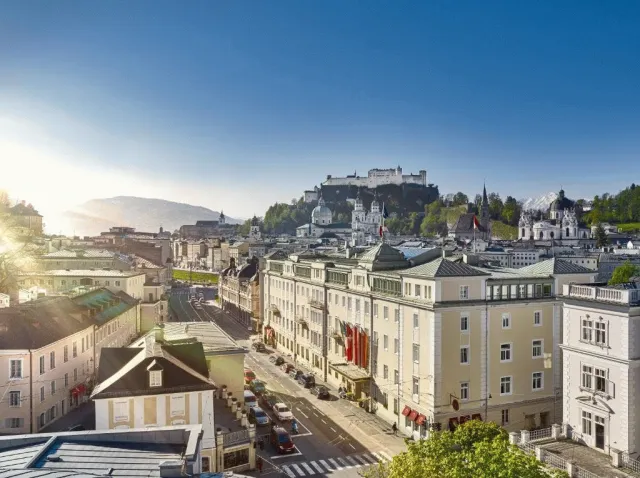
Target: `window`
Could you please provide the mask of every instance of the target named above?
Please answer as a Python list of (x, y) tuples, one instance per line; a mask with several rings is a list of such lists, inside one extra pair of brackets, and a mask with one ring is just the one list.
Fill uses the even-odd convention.
[(468, 300), (469, 298), (469, 286), (460, 286), (459, 295), (460, 300)]
[(55, 359), (55, 351), (51, 351), (53, 352), (50, 352), (50, 369), (55, 369), (56, 364)]
[(398, 370), (394, 370), (394, 384), (397, 385), (399, 384), (399, 374)]
[(158, 387), (162, 386), (162, 372), (160, 371), (150, 371), (149, 373), (149, 377), (150, 387)]
[(56, 392), (56, 384), (55, 380), (53, 381), (51, 381), (50, 386), (51, 395), (54, 395)]
[(420, 297), (421, 295), (421, 286), (417, 284), (416, 284), (414, 288), (415, 295), (416, 297)]
[(77, 356), (77, 343), (75, 340), (72, 344), (72, 358), (76, 358)]
[(24, 425), (24, 419), (22, 418), (9, 418), (5, 419), (5, 427), (10, 428), (22, 428)]
[(593, 367), (587, 365), (583, 365), (582, 368), (582, 377), (581, 384), (582, 382), (582, 387), (590, 390), (593, 389)]
[(129, 420), (129, 401), (128, 400), (124, 401), (115, 401), (113, 405), (114, 421), (117, 422), (121, 422), (125, 421), (125, 422)]
[(512, 378), (511, 376), (507, 376), (505, 377), (501, 377), (500, 380), (500, 395), (511, 395), (512, 393)]
[(185, 395), (172, 395), (171, 398), (171, 416), (181, 416), (185, 414)]
[(460, 399), (463, 400), (468, 400), (469, 398), (469, 383), (467, 382), (462, 382), (460, 385)]
[(606, 345), (606, 323), (604, 322), (596, 322), (595, 325), (595, 343), (599, 345)]
[(40, 402), (43, 402), (45, 399), (45, 387), (43, 386), (41, 386), (40, 391)]
[(460, 318), (460, 331), (463, 332), (468, 332), (469, 330), (469, 319), (468, 315), (464, 314), (462, 314)]
[(65, 345), (63, 351), (63, 361), (64, 363), (68, 362), (68, 345)]
[(384, 365), (383, 368), (383, 377), (384, 379), (388, 379), (388, 375), (389, 369), (387, 365)]
[(500, 345), (500, 361), (503, 362), (511, 362), (512, 358), (512, 344), (510, 343), (505, 343)]
[(537, 339), (532, 341), (532, 358), (539, 358), (543, 357), (543, 340), (541, 339)]
[(589, 412), (583, 410), (582, 413), (582, 432), (587, 435), (592, 435), (592, 414)]
[(17, 379), (22, 378), (22, 360), (20, 359), (13, 359), (15, 360), (10, 360), (10, 379)]
[(64, 386), (67, 387), (68, 387), (69, 383), (69, 378), (68, 373), (65, 373), (64, 378)]
[(45, 358), (44, 356), (40, 356), (39, 359), (39, 372), (40, 374), (44, 374), (45, 372)]
[(582, 322), (582, 340), (588, 342), (592, 342), (593, 338), (593, 322), (590, 320), (583, 319)]
[(535, 311), (534, 314), (533, 322), (534, 326), (541, 326), (542, 324), (542, 312), (540, 311)]
[(501, 422), (502, 426), (508, 425), (509, 423), (509, 409), (504, 409), (502, 410), (501, 411)]
[(386, 352), (388, 349), (388, 335), (385, 334), (383, 337), (383, 347)]
[(413, 327), (414, 329), (418, 329), (419, 327), (419, 317), (417, 313), (414, 313), (413, 316)]
[(415, 397), (419, 396), (419, 378), (417, 377), (413, 377), (412, 380), (412, 391), (415, 399)]
[(503, 329), (507, 329), (511, 328), (511, 326), (510, 315), (507, 313), (503, 313), (502, 316), (502, 327)]
[(394, 309), (394, 320), (396, 323), (399, 322), (400, 318), (400, 309), (396, 309), (395, 311)]
[(460, 349), (460, 363), (463, 364), (469, 364), (469, 346), (462, 346)]
[(377, 317), (378, 315), (378, 304), (373, 304), (373, 313), (374, 317)]
[(19, 391), (10, 391), (9, 394), (9, 403), (10, 407), (20, 407), (21, 405), (21, 392)]
[(388, 320), (388, 316), (389, 310), (387, 306), (384, 306), (383, 309), (383, 316), (384, 320)]
[(607, 393), (607, 381), (606, 379), (607, 371), (603, 369), (595, 368), (595, 390), (598, 392)]
[(413, 344), (413, 359), (414, 363), (419, 363), (420, 359), (420, 348), (419, 344)]
[(429, 300), (431, 300), (432, 296), (432, 287), (430, 286), (425, 286), (426, 294), (426, 298)]
[(84, 336), (81, 340), (81, 353), (84, 353), (85, 349), (85, 340)]
[(396, 354), (396, 356), (399, 352), (399, 339), (395, 338), (394, 341), (394, 354)]
[(534, 391), (538, 391), (543, 389), (543, 372), (534, 372), (532, 375), (532, 390)]
[(77, 368), (74, 368), (74, 383), (78, 381), (78, 372)]

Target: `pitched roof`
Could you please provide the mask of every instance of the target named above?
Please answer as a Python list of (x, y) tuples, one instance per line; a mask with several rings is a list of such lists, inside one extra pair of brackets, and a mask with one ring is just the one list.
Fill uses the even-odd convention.
[(477, 269), (464, 263), (453, 262), (444, 258), (439, 258), (435, 260), (403, 271), (401, 271), (401, 275), (432, 278), (443, 277), (463, 277), (486, 276), (490, 274)]
[(592, 270), (565, 260), (557, 258), (553, 258), (521, 268), (520, 271), (524, 273), (531, 273), (552, 275), (573, 274), (594, 274), (597, 272)]
[[(158, 343), (151, 337), (147, 337), (148, 341), (143, 348), (103, 348), (100, 357), (100, 368), (100, 375), (102, 379), (92, 394), (93, 399), (174, 393), (185, 391), (212, 390), (216, 388), (214, 382), (208, 378), (208, 371), (202, 343), (196, 342), (174, 345)], [(149, 387), (148, 372), (152, 368), (156, 370), (162, 370), (162, 385), (158, 387)], [(131, 350), (137, 351), (134, 356)]]
[[(458, 219), (455, 223), (451, 231), (455, 233), (460, 233), (473, 232), (474, 228), (474, 224), (473, 219), (476, 215), (473, 213), (463, 213)], [(478, 230), (481, 232), (485, 231), (484, 227), (481, 224)]]
[(115, 253), (111, 251), (103, 250), (87, 249), (89, 250), (61, 250), (43, 255), (42, 258), (46, 259), (73, 258), (105, 258), (112, 259), (115, 257)]
[(395, 248), (385, 243), (379, 243), (379, 244), (364, 252), (358, 259), (358, 264), (363, 266), (371, 270), (387, 270), (407, 267), (409, 264), (402, 253)]
[(277, 249), (265, 254), (264, 258), (266, 259), (275, 260), (282, 260), (287, 259), (287, 255), (284, 251), (280, 249)]

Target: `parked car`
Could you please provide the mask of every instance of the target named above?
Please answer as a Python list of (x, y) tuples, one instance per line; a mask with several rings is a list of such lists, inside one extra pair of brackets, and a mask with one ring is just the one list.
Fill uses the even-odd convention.
[(281, 365), (281, 369), (287, 374), (294, 368), (293, 364), (287, 363), (285, 363)]
[(266, 392), (266, 388), (265, 384), (261, 380), (255, 379), (250, 382), (250, 389), (254, 394), (258, 394), (259, 395), (265, 392)]
[(244, 390), (243, 400), (244, 400), (245, 407), (246, 409), (250, 409), (258, 406), (258, 402), (256, 397), (252, 391), (248, 390)]
[(267, 409), (273, 409), (273, 408), (278, 401), (277, 397), (267, 392), (263, 394), (260, 398), (260, 402), (266, 410)]
[(277, 357), (273, 355), (269, 357), (269, 360), (271, 363), (275, 363), (277, 359)]
[(249, 423), (253, 423), (257, 426), (264, 426), (270, 424), (270, 419), (263, 409), (257, 406), (249, 409), (248, 415), (248, 419)]
[(311, 393), (315, 395), (320, 399), (330, 399), (331, 395), (327, 387), (323, 386), (316, 386), (311, 389)]
[(274, 363), (276, 366), (280, 366), (285, 363), (285, 359), (283, 357), (279, 356), (275, 358)]
[(312, 374), (301, 374), (297, 379), (298, 383), (299, 383), (306, 388), (311, 388), (315, 387), (316, 383), (315, 382), (315, 376)]
[(289, 453), (293, 453), (296, 449), (294, 444), (288, 432), (284, 428), (280, 427), (272, 427), (270, 435), (270, 442), (280, 454)]
[(278, 420), (283, 421), (290, 421), (294, 418), (293, 414), (287, 405), (281, 402), (277, 402), (273, 407), (273, 410)]
[(244, 374), (244, 376), (245, 384), (249, 384), (252, 381), (256, 379), (256, 376), (254, 372), (248, 369), (245, 369)]
[(291, 369), (289, 372), (289, 376), (294, 380), (297, 380), (298, 377), (304, 373), (303, 371), (295, 369)]
[(251, 346), (252, 348), (258, 352), (265, 352), (266, 350), (266, 346), (261, 342), (253, 342)]

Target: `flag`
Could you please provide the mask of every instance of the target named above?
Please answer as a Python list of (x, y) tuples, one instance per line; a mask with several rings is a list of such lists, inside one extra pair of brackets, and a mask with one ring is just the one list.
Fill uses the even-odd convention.
[(382, 211), (382, 218), (385, 219), (389, 217), (386, 207), (386, 206), (383, 202)]
[(479, 230), (481, 226), (476, 216), (474, 214), (473, 219), (473, 227), (475, 230)]

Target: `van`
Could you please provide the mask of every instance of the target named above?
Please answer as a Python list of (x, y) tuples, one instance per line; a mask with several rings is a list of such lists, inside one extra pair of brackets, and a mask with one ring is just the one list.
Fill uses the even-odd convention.
[(256, 396), (249, 390), (244, 390), (244, 395), (243, 397), (245, 408), (248, 409), (258, 406), (258, 402)]

